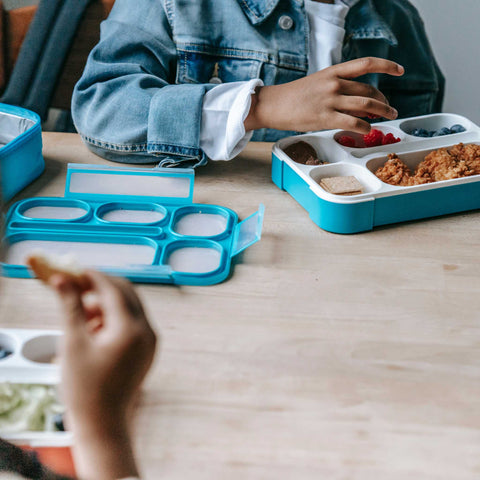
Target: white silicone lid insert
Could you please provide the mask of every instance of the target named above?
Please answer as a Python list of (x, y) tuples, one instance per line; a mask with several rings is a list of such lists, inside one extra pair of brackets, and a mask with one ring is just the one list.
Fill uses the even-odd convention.
[(23, 240), (10, 245), (7, 251), (6, 258), (6, 262), (10, 264), (19, 265), (24, 265), (26, 257), (33, 251), (41, 251), (47, 254), (64, 255), (69, 255), (79, 264), (83, 266), (96, 267), (121, 267), (134, 264), (137, 265), (152, 265), (155, 255), (155, 248), (149, 245), (135, 244), (106, 243), (42, 240)]
[(198, 212), (200, 213), (189, 213), (181, 216), (176, 222), (174, 226), (174, 231), (179, 234), (189, 236), (214, 236), (223, 233), (227, 227), (228, 218), (223, 215), (218, 214), (204, 213)]
[(207, 273), (215, 270), (220, 266), (221, 256), (221, 251), (214, 248), (196, 247), (184, 247), (173, 250), (168, 257), (168, 264), (175, 272), (196, 273)]
[(165, 217), (165, 213), (160, 211), (150, 210), (124, 209), (113, 209), (104, 213), (101, 217), (102, 220), (110, 222), (129, 223), (153, 223), (161, 221)]
[(83, 217), (87, 212), (87, 211), (81, 208), (73, 207), (66, 207), (44, 206), (36, 206), (27, 209), (21, 213), (25, 217), (37, 219), (71, 220)]

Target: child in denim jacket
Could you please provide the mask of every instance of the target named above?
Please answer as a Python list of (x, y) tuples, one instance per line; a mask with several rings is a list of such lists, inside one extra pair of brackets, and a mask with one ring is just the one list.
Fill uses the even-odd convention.
[(102, 24), (101, 40), (91, 53), (84, 72), (74, 91), (72, 109), (74, 121), (86, 144), (99, 155), (112, 160), (133, 163), (159, 162), (163, 166), (183, 164), (194, 166), (205, 164), (207, 159), (230, 159), (240, 152), (249, 140), (274, 141), (293, 133), (338, 128), (367, 134), (371, 127), (365, 117), (397, 118), (431, 113), (441, 110), (444, 88), (444, 79), (434, 59), (418, 11), (406, 0), (190, 0), (116, 0), (111, 16)]

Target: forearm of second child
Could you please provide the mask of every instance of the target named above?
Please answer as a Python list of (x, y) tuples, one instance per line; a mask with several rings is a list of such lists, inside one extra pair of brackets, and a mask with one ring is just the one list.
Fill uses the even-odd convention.
[(106, 416), (100, 424), (80, 422), (76, 423), (75, 419), (71, 419), (71, 426), (74, 436), (74, 442), (73, 451), (77, 476), (83, 480), (94, 480), (98, 479), (107, 480), (135, 477), (139, 476), (132, 445), (132, 440), (129, 426), (121, 420), (122, 417), (112, 415), (111, 419)]
[(78, 476), (85, 480), (106, 480), (138, 476), (130, 431), (132, 409), (141, 384), (150, 367), (155, 353), (156, 337), (150, 326), (140, 301), (131, 285), (123, 279), (110, 277), (91, 270), (83, 275), (86, 284), (90, 286), (89, 293), (94, 296), (94, 302), (87, 302), (84, 291), (77, 281), (58, 274), (50, 279), (50, 284), (58, 292), (64, 311), (65, 332), (60, 348), (60, 359), (62, 374), (62, 396), (67, 410), (66, 427), (73, 433), (74, 441), (73, 453)]

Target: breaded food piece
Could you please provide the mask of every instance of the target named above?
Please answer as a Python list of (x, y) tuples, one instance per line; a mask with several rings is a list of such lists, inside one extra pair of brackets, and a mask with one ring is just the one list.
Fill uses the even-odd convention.
[(429, 153), (417, 166), (413, 175), (408, 167), (399, 158), (396, 154), (390, 154), (387, 161), (382, 167), (378, 168), (375, 174), (379, 179), (389, 184), (399, 186), (409, 186), (418, 185), (440, 181), (466, 177), (480, 174), (480, 145), (473, 144), (467, 145), (460, 143), (450, 148), (440, 148)]
[(61, 274), (66, 276), (78, 284), (82, 290), (88, 290), (90, 287), (90, 283), (84, 274), (84, 271), (70, 259), (66, 259), (61, 257), (56, 257), (48, 256), (40, 252), (36, 252), (29, 255), (26, 259), (26, 263), (31, 269), (35, 273), (36, 277), (46, 283), (48, 283), (51, 277), (56, 274)]
[(473, 174), (473, 172), (462, 158), (454, 156), (445, 148), (441, 148), (430, 153), (425, 158), (415, 169), (415, 178), (419, 180), (426, 180), (422, 183), (427, 183), (458, 178), (469, 176)]
[(293, 160), (297, 163), (308, 165), (321, 165), (327, 163), (319, 159), (315, 150), (311, 145), (304, 141), (300, 141), (290, 145), (284, 149), (284, 152)]
[(470, 170), (476, 174), (480, 174), (480, 145), (473, 144), (465, 145), (463, 143), (459, 143), (451, 148), (450, 153), (456, 157), (463, 159)]
[(387, 162), (376, 170), (375, 175), (384, 182), (392, 185), (405, 186), (409, 186), (411, 181), (411, 172), (407, 165), (395, 154), (389, 154)]

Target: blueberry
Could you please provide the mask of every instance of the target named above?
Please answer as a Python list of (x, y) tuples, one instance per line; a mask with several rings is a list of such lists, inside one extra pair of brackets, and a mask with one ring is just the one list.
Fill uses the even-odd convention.
[(437, 135), (433, 135), (436, 136), (440, 136), (449, 135), (451, 133), (449, 128), (445, 127), (441, 128), (442, 129), (437, 130)]
[(58, 432), (59, 431), (65, 431), (63, 420), (63, 415), (61, 414), (57, 414), (53, 417), (53, 421), (54, 425)]
[(412, 134), (416, 136), (423, 137), (427, 137), (429, 136), (429, 132), (426, 129), (422, 128), (417, 128), (419, 129), (414, 129), (414, 131), (412, 131)]
[(9, 350), (0, 348), (0, 360), (8, 357), (8, 356), (12, 355), (13, 352)]
[(466, 131), (465, 127), (459, 124), (454, 124), (450, 129), (452, 133), (460, 133)]

